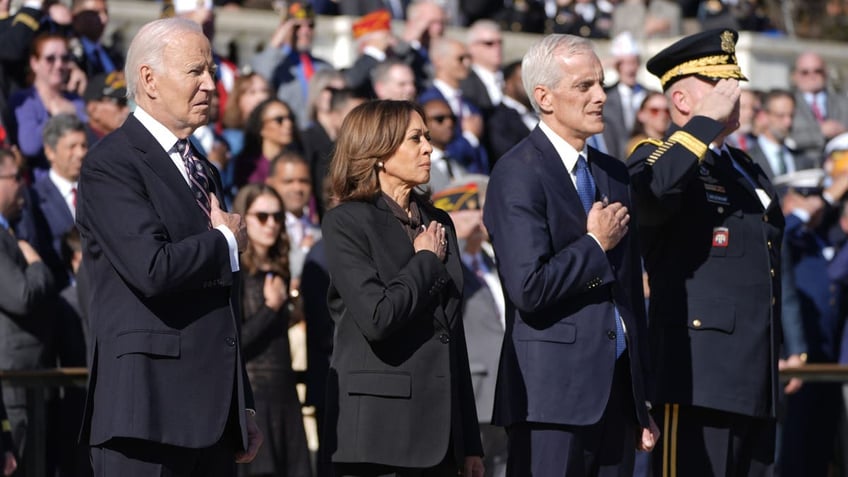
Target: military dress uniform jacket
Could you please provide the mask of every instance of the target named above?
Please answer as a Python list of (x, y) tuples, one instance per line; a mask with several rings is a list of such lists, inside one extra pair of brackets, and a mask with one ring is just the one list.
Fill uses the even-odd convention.
[(664, 141), (647, 142), (636, 148), (629, 161), (636, 203), (640, 212), (638, 225), (650, 287), (649, 324), (656, 384), (651, 397), (654, 403), (671, 403), (698, 406), (760, 418), (774, 416), (778, 380), (777, 371), (778, 345), (780, 338), (780, 251), (784, 220), (776, 194), (764, 172), (739, 149), (728, 149), (747, 174), (772, 200), (765, 210), (750, 181), (738, 171), (730, 161), (709, 150), (708, 146), (721, 132), (722, 124), (705, 117), (694, 117), (682, 128), (672, 127)]

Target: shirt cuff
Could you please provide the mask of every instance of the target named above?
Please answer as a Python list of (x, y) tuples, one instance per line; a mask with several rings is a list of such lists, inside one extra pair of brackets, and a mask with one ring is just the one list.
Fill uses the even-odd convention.
[(214, 228), (223, 234), (227, 242), (229, 250), (231, 270), (232, 272), (236, 272), (240, 270), (239, 263), (238, 250), (237, 241), (232, 231), (223, 224), (222, 224)]
[(805, 224), (809, 223), (811, 216), (809, 212), (803, 209), (799, 208), (795, 208), (791, 213), (797, 217)]
[(593, 233), (589, 232), (587, 232), (587, 235), (591, 237), (598, 245), (602, 250), (603, 252), (603, 247), (598, 239)]

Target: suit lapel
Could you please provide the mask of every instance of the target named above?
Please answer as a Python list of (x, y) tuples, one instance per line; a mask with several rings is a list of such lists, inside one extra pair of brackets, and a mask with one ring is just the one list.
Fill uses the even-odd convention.
[[(131, 114), (122, 127), (126, 129), (128, 139), (140, 154), (141, 159), (149, 165), (151, 169), (162, 181), (166, 187), (180, 196), (180, 203), (193, 205), (194, 207), (185, 207), (192, 218), (202, 222), (208, 226), (208, 218), (205, 213), (196, 202), (187, 183), (168, 154), (145, 127)], [(218, 179), (211, 181), (215, 184)], [(205, 164), (209, 163), (203, 158)]]
[[(461, 302), (461, 297), (463, 282), (461, 259), (459, 254), (458, 245), (454, 239), (448, 239), (449, 244), (446, 258), (445, 265), (450, 276), (452, 285), (455, 287), (446, 303), (436, 308), (435, 317), (439, 321), (448, 329), (452, 329), (457, 315), (457, 310)], [(422, 223), (427, 225), (436, 218), (430, 216), (426, 207), (421, 207)]]
[[(564, 165), (559, 155), (553, 145), (538, 126), (537, 126), (530, 135), (530, 139), (539, 151), (540, 155), (539, 160), (542, 180), (548, 180), (552, 181), (551, 190), (557, 191), (560, 195), (564, 204), (581, 204), (580, 198), (570, 174)], [(586, 213), (581, 206), (569, 208), (574, 210), (578, 214), (582, 214), (584, 226), (585, 224)]]
[(610, 189), (610, 179), (608, 173), (598, 163), (598, 157), (601, 153), (593, 148), (589, 147), (588, 149), (589, 163), (590, 168), (596, 187), (596, 199), (608, 198), (609, 202), (619, 201), (618, 197), (614, 199), (614, 195)]

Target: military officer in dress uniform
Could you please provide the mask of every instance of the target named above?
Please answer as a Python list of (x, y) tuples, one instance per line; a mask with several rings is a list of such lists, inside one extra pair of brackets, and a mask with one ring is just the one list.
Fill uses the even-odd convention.
[(780, 338), (780, 250), (784, 221), (777, 194), (762, 169), (740, 150), (724, 144), (724, 138), (738, 127), (740, 80), (746, 80), (735, 59), (736, 31), (718, 28), (684, 38), (657, 54), (645, 66), (659, 78), (671, 105), (672, 126), (663, 141), (647, 140), (636, 148), (628, 161), (638, 210), (638, 225), (651, 292), (649, 322), (655, 381), (652, 394), (654, 417), (664, 435), (654, 452), (654, 475), (700, 476), (705, 475), (772, 475), (774, 465), (778, 346)]

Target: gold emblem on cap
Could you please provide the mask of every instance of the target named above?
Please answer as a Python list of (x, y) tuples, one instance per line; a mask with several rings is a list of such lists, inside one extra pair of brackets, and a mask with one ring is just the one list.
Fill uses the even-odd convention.
[(733, 54), (735, 51), (735, 44), (732, 32), (726, 29), (721, 35), (721, 48), (724, 52)]

